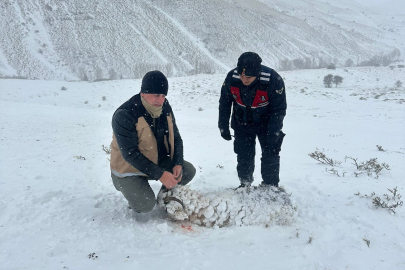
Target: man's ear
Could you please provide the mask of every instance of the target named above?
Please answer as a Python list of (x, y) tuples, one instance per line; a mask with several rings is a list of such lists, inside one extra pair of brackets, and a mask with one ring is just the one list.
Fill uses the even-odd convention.
[(141, 93), (141, 97), (144, 97), (144, 93)]

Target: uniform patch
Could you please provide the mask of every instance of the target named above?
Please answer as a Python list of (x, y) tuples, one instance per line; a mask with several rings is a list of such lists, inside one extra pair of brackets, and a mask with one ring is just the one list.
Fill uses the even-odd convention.
[(284, 88), (283, 86), (280, 90), (276, 90), (275, 89), (276, 93), (281, 94), (283, 93)]
[(233, 94), (233, 98), (236, 99), (237, 99), (237, 95)]
[(264, 101), (266, 100), (265, 96), (261, 96), (261, 100)]

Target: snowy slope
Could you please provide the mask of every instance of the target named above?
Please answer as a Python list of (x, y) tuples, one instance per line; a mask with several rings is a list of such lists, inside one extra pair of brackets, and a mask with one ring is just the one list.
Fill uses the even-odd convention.
[[(157, 207), (149, 214), (135, 214), (129, 209), (123, 196), (113, 188), (110, 176), (108, 156), (102, 149), (102, 145), (109, 145), (111, 138), (110, 118), (118, 106), (133, 95), (139, 92), (140, 80), (124, 80), (92, 83), (55, 81), (0, 80), (0, 154), (0, 270), (30, 269), (296, 269), (405, 269), (405, 216), (404, 207), (399, 207), (394, 214), (386, 209), (375, 208), (369, 195), (373, 192), (380, 197), (396, 186), (403, 196), (405, 167), (404, 88), (394, 89), (394, 83), (403, 76), (403, 69), (380, 68), (336, 69), (332, 74), (344, 77), (343, 84), (333, 88), (323, 88), (322, 79), (330, 70), (313, 70), (281, 72), (287, 86), (288, 109), (284, 129), (286, 135), (281, 154), (281, 183), (291, 194), (298, 206), (298, 217), (291, 226), (255, 226), (208, 228), (173, 222)], [(168, 97), (173, 107), (185, 147), (185, 158), (195, 165), (198, 173), (189, 187), (203, 192), (218, 191), (237, 186), (236, 159), (231, 142), (222, 139), (217, 128), (217, 111), (219, 92), (225, 74), (169, 78), (170, 87)], [(364, 161), (375, 158), (390, 165), (391, 171), (383, 170), (379, 177), (363, 175), (355, 177), (355, 168), (349, 160), (344, 162), (345, 155)], [(343, 162), (337, 169), (341, 177), (324, 171), (328, 166), (317, 162), (309, 157), (318, 147), (329, 157)], [(255, 186), (260, 182), (260, 155), (256, 157)], [(159, 182), (151, 182), (156, 193), (160, 187)], [(376, 145), (382, 146), (386, 151), (378, 151)]]
[(258, 52), (266, 62), (276, 66), (284, 59), (310, 59), (313, 67), (321, 62), (343, 64), (349, 58), (356, 64), (378, 55), (390, 53), (395, 49), (405, 52), (405, 14), (384, 13), (376, 11), (347, 0), (331, 1), (322, 0), (300, 1), (262, 0), (258, 1), (224, 0), (197, 1), (181, 0), (176, 1), (154, 0), (83, 1), (75, 0), (63, 1), (55, 0), (5, 0), (0, 2), (0, 76), (18, 76), (32, 79), (89, 80), (116, 78), (141, 78), (148, 70), (157, 69), (176, 76), (200, 73), (222, 73), (235, 65), (237, 57), (243, 52), (249, 50)]

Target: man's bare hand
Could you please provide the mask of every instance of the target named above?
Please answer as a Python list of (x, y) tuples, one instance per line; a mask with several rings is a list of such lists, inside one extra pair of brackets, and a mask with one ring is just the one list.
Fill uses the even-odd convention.
[(159, 180), (166, 188), (171, 189), (176, 186), (178, 182), (173, 174), (167, 171), (164, 171), (164, 172), (160, 179)]
[(175, 178), (176, 178), (178, 182), (180, 182), (182, 178), (182, 167), (181, 165), (177, 165), (173, 167), (173, 174)]

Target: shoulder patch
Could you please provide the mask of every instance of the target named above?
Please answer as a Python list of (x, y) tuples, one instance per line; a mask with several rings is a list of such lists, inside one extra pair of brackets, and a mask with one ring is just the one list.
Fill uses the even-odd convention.
[(276, 93), (281, 94), (283, 93), (284, 87), (280, 88), (282, 89), (276, 90), (275, 89)]

